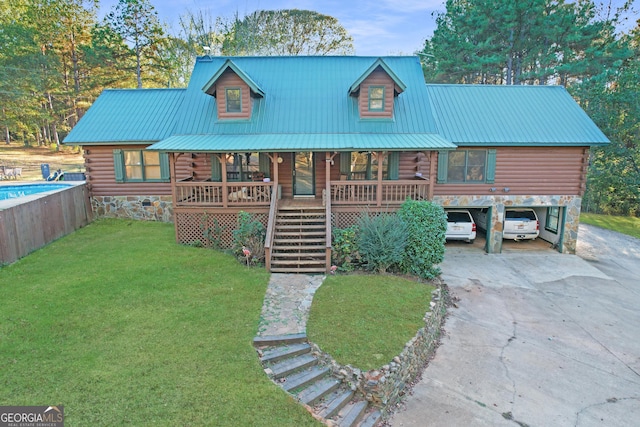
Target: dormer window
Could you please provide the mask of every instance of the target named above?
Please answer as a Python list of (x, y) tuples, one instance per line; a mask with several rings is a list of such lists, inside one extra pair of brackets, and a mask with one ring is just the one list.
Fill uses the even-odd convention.
[(264, 98), (265, 94), (250, 77), (232, 62), (229, 58), (209, 80), (202, 89), (207, 94), (212, 96), (217, 99), (217, 116), (218, 120), (242, 121), (251, 119), (253, 99), (257, 99)]
[(382, 58), (378, 58), (351, 86), (348, 92), (350, 96), (357, 97), (357, 102), (360, 118), (366, 120), (372, 119), (377, 120), (384, 120), (393, 119), (394, 111), (395, 98), (405, 90), (406, 86), (386, 63)]
[(225, 88), (226, 108), (226, 113), (242, 113), (242, 93), (241, 88)]
[(383, 112), (385, 103), (385, 86), (370, 86), (368, 96), (368, 110), (372, 112)]

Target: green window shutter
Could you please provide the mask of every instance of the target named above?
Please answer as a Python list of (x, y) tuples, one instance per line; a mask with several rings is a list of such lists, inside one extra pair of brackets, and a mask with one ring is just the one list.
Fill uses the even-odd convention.
[(115, 149), (117, 150), (113, 150), (114, 166), (115, 178), (116, 182), (125, 182), (125, 168), (124, 164), (123, 151), (119, 149)]
[(494, 183), (495, 181), (496, 158), (496, 149), (489, 149), (487, 155), (486, 178), (486, 183)]
[(399, 168), (400, 152), (390, 152), (388, 155), (388, 176), (389, 180), (398, 180), (399, 176)]
[(162, 152), (160, 152), (159, 155), (161, 180), (164, 182), (169, 182), (170, 180), (170, 172), (169, 157), (168, 153)]
[(447, 183), (448, 167), (448, 151), (439, 151), (438, 154), (438, 162), (437, 179), (437, 183)]
[(351, 156), (351, 152), (340, 152), (340, 174), (343, 175), (347, 175), (347, 177), (350, 173)]
[(266, 153), (260, 152), (259, 155), (259, 172), (264, 173), (265, 178), (266, 177), (270, 177), (270, 159), (268, 155)]
[(222, 169), (220, 159), (217, 155), (213, 154), (210, 156), (211, 160), (211, 178), (213, 182), (221, 182), (222, 180)]

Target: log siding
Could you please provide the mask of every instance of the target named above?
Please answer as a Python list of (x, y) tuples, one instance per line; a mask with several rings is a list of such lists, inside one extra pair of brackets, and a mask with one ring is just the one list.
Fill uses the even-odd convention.
[[(377, 118), (389, 119), (393, 118), (394, 93), (395, 85), (390, 76), (380, 68), (378, 68), (371, 73), (362, 83), (360, 87), (358, 103), (359, 105), (360, 117), (368, 119)], [(369, 87), (384, 87), (384, 111), (369, 111)]]
[[(115, 149), (128, 150), (144, 150), (147, 145), (115, 145), (111, 146), (84, 146), (85, 171), (87, 186), (93, 196), (128, 196), (151, 195), (171, 195), (171, 182), (128, 182), (120, 183), (116, 182), (113, 153)], [(176, 166), (177, 174), (181, 179), (191, 176), (193, 168), (191, 154), (179, 156)]]
[[(497, 149), (495, 179), (494, 183), (488, 184), (436, 184), (434, 190), (436, 196), (512, 194), (525, 195), (582, 195), (585, 188), (589, 147), (488, 147)], [(471, 147), (460, 147), (461, 151)]]
[[(250, 88), (240, 77), (231, 70), (227, 69), (220, 77), (216, 83), (216, 95), (217, 101), (218, 119), (245, 119), (247, 120), (251, 118), (251, 99)], [(226, 89), (228, 88), (239, 88), (241, 91), (241, 112), (226, 112)]]

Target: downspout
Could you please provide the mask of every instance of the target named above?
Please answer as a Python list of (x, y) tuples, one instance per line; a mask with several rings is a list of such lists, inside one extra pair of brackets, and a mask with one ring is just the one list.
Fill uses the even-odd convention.
[(376, 152), (377, 161), (378, 165), (377, 176), (377, 180), (376, 203), (379, 208), (382, 206), (382, 196), (383, 170), (383, 166), (384, 158), (386, 154), (385, 152)]
[(175, 153), (171, 152), (169, 155), (170, 177), (172, 198), (173, 204), (173, 213), (175, 226), (174, 227), (176, 242), (179, 243), (179, 238), (177, 222), (176, 217), (177, 200), (176, 177), (175, 166), (176, 158)]
[(435, 176), (436, 178), (436, 173), (437, 151), (430, 151), (429, 177), (428, 200), (433, 200), (434, 194), (434, 189), (436, 181)]
[(220, 156), (221, 167), (222, 183), (222, 196), (223, 208), (228, 208), (228, 193), (227, 170), (227, 153), (221, 153)]

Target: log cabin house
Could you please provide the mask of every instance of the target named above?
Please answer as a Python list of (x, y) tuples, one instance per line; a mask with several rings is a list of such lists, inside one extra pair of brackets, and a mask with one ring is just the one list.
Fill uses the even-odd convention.
[(363, 212), (394, 212), (406, 198), (431, 200), (446, 207), (464, 207), (488, 215), (485, 252), (500, 253), (505, 206), (533, 207), (540, 218), (540, 236), (562, 252), (575, 252), (581, 200), (585, 188), (590, 146), (609, 143), (606, 138), (562, 86), (490, 86), (425, 84), (417, 57), (204, 57), (198, 57), (187, 89), (105, 90), (63, 142), (83, 146), (87, 181), (96, 215), (174, 221), (177, 242), (213, 244), (211, 232), (222, 246), (230, 246), (239, 211), (252, 212), (268, 230), (265, 246), (267, 268), (274, 272), (326, 272), (330, 265), (331, 228), (353, 225)]

